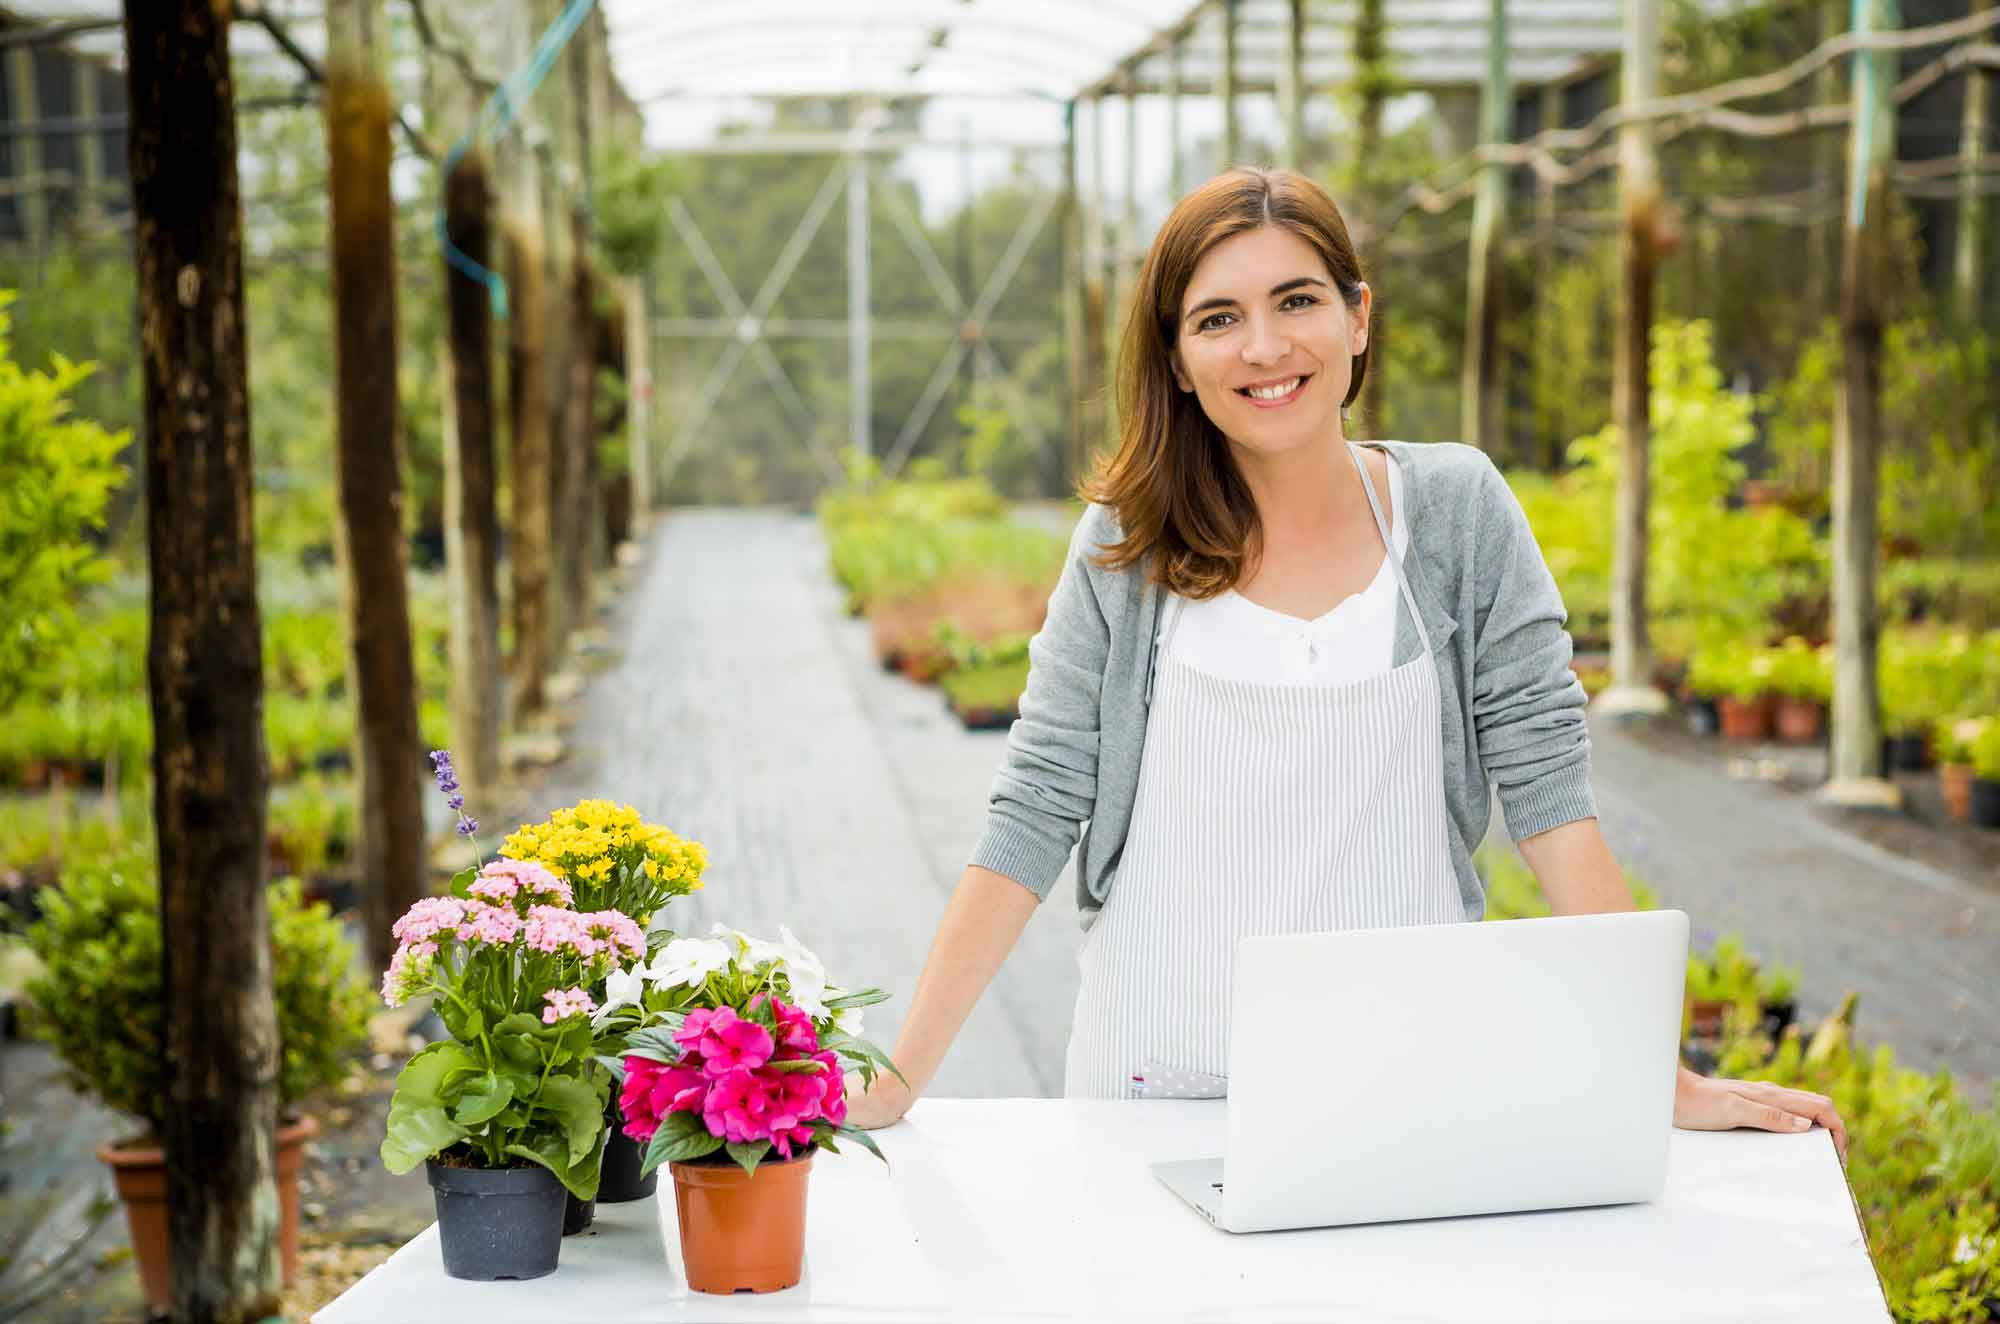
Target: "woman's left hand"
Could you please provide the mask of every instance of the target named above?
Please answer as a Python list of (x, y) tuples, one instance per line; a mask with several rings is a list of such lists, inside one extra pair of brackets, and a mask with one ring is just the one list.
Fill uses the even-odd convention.
[(1848, 1135), (1831, 1099), (1824, 1095), (1763, 1082), (1704, 1077), (1683, 1067), (1677, 1084), (1673, 1122), (1677, 1128), (1692, 1130), (1726, 1130), (1743, 1127), (1796, 1134), (1817, 1121), (1831, 1132), (1839, 1159), (1845, 1165)]

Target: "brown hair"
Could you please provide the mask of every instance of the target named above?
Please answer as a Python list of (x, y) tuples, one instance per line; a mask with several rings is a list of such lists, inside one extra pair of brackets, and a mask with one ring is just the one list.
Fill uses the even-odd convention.
[[(1162, 224), (1146, 256), (1129, 306), (1118, 357), (1116, 395), (1123, 435), (1119, 447), (1082, 485), (1082, 496), (1114, 510), (1124, 537), (1097, 558), (1105, 568), (1120, 570), (1145, 562), (1154, 581), (1185, 597), (1207, 599), (1236, 585), (1262, 533), (1253, 498), (1222, 435), (1193, 394), (1179, 391), (1169, 359), (1178, 335), (1180, 305), (1197, 265), (1216, 245), (1237, 234), (1269, 225), (1298, 235), (1319, 254), (1348, 308), (1360, 307), (1362, 271), (1339, 210), (1320, 186), (1295, 171), (1246, 168), (1228, 170), (1182, 198)], [(1367, 362), (1366, 348), (1354, 358), (1344, 409), (1361, 390)]]

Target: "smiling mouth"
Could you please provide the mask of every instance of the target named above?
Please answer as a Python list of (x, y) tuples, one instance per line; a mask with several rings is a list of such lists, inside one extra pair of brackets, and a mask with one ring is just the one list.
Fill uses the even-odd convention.
[(1303, 374), (1284, 382), (1275, 383), (1269, 386), (1237, 388), (1237, 393), (1255, 403), (1268, 405), (1285, 403), (1296, 397), (1311, 378), (1311, 374)]

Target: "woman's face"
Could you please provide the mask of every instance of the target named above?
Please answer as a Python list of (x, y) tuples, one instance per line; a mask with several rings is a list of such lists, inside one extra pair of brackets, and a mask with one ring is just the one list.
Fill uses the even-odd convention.
[(1173, 371), (1182, 390), (1193, 392), (1210, 420), (1232, 443), (1256, 452), (1274, 454), (1340, 436), (1339, 411), (1351, 381), (1352, 357), (1365, 347), (1371, 294), (1363, 284), (1360, 309), (1349, 310), (1316, 250), (1288, 228), (1264, 226), (1235, 235), (1217, 245), (1198, 263), (1182, 299), (1173, 358)]

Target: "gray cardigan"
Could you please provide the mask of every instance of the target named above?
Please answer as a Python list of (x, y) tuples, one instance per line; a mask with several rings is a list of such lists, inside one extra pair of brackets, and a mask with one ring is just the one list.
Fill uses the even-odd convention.
[[(1484, 891), (1471, 859), (1490, 818), (1491, 785), (1497, 785), (1508, 828), (1516, 841), (1594, 815), (1584, 691), (1569, 668), (1572, 651), (1563, 603), (1516, 498), (1483, 452), (1461, 444), (1379, 443), (1401, 466), (1409, 541), (1404, 568), (1429, 634), (1440, 686), (1440, 729), (1451, 855), (1469, 920), (1484, 916)], [(1092, 505), (1079, 521), (1043, 627), (1030, 643), (1031, 674), (991, 793), (987, 825), (970, 861), (1009, 877), (1045, 899), (1083, 831), (1077, 899), (1086, 930), (1113, 887), (1135, 800), (1147, 721), (1148, 692), (1162, 591), (1139, 567), (1113, 572), (1093, 563), (1098, 549), (1119, 539), (1114, 513)], [(1394, 657), (1398, 665), (1415, 656), (1421, 644), (1408, 611), (1399, 612)]]

